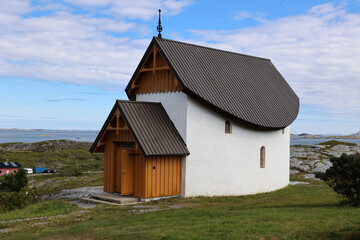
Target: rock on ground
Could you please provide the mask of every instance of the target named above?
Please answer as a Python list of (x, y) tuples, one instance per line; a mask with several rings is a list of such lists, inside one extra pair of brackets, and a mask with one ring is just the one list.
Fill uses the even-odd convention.
[(338, 144), (333, 146), (329, 145), (324, 145), (302, 146), (290, 146), (290, 174), (306, 173), (302, 176), (306, 179), (313, 179), (318, 180), (313, 173), (318, 172), (324, 172), (333, 165), (331, 163), (329, 160), (332, 157), (339, 157), (342, 153), (351, 154), (360, 153), (360, 144), (352, 145)]
[(96, 194), (103, 193), (103, 186), (99, 186), (95, 187), (86, 187), (70, 189), (65, 189), (60, 191), (56, 193), (49, 194), (44, 197), (46, 199), (54, 200), (55, 199), (65, 198), (72, 199), (76, 199), (85, 197), (89, 197), (91, 195)]
[(289, 185), (306, 185), (310, 183), (307, 182), (295, 181), (291, 181), (290, 180)]

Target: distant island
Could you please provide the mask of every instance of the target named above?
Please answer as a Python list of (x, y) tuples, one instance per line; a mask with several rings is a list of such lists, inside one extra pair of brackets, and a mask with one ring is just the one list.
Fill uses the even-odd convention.
[(14, 128), (8, 129), (4, 128), (0, 128), (0, 131), (35, 131), (38, 129), (20, 129)]
[[(360, 131), (358, 132), (353, 134), (347, 135), (323, 135), (317, 134), (303, 133), (296, 135), (298, 134), (290, 134), (290, 137), (294, 139), (360, 139)], [(8, 129), (4, 128), (0, 128), (0, 131), (60, 131), (67, 132), (71, 131), (88, 132), (98, 132), (98, 130), (73, 130), (53, 129), (24, 129), (12, 128)], [(52, 134), (41, 134), (43, 135), (38, 135), (41, 136), (55, 136)], [(76, 139), (84, 139), (81, 137), (76, 137)]]
[(290, 134), (291, 138), (304, 139), (360, 139), (360, 131), (358, 132), (353, 134), (347, 135), (316, 135), (307, 133), (303, 133), (298, 135), (292, 134)]

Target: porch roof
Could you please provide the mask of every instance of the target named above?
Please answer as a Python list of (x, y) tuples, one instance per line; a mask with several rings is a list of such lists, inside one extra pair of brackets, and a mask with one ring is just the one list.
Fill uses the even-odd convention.
[[(109, 120), (118, 108), (141, 151), (144, 156), (179, 156), (190, 155), (185, 143), (178, 132), (173, 123), (167, 114), (161, 103), (155, 102), (127, 101), (123, 100), (117, 100), (113, 109), (108, 118)], [(90, 150), (92, 152), (94, 151), (98, 143), (108, 124), (107, 120), (102, 129), (98, 135)]]

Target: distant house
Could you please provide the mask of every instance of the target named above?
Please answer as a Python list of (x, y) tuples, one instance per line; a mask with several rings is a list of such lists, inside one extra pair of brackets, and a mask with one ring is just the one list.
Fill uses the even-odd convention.
[(272, 191), (287, 186), (289, 182), (289, 164), (290, 124), (297, 118), (300, 100), (269, 59), (262, 58), (154, 37), (125, 90), (130, 101), (117, 100), (91, 148), (90, 152), (104, 152), (104, 192), (114, 192), (144, 198), (175, 195), (186, 197), (195, 196), (210, 196), (241, 195)]
[(10, 162), (7, 160), (4, 162), (0, 162), (0, 176), (3, 176), (8, 174), (15, 173), (18, 171), (21, 166), (18, 162)]

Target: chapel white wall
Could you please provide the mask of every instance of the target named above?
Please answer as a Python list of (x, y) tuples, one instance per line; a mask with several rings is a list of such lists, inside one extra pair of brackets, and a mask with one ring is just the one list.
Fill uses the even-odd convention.
[[(246, 128), (237, 123), (232, 122), (232, 134), (225, 134), (225, 122), (226, 118), (202, 105), (188, 97), (187, 111), (186, 142), (190, 155), (183, 159), (183, 163), (186, 167), (182, 173), (182, 180), (184, 187), (181, 195), (186, 197), (195, 196), (245, 195), (276, 190), (287, 186), (289, 182), (289, 161), (290, 127), (284, 128), (284, 134), (282, 130), (270, 131), (263, 131)], [(260, 149), (264, 145), (266, 150), (265, 168), (260, 168)]]
[(152, 93), (136, 94), (136, 101), (144, 101), (157, 102), (161, 102), (164, 108), (177, 129), (184, 141), (186, 142), (186, 137), (187, 105), (187, 100), (188, 98), (186, 94), (182, 92), (168, 92), (164, 93)]

